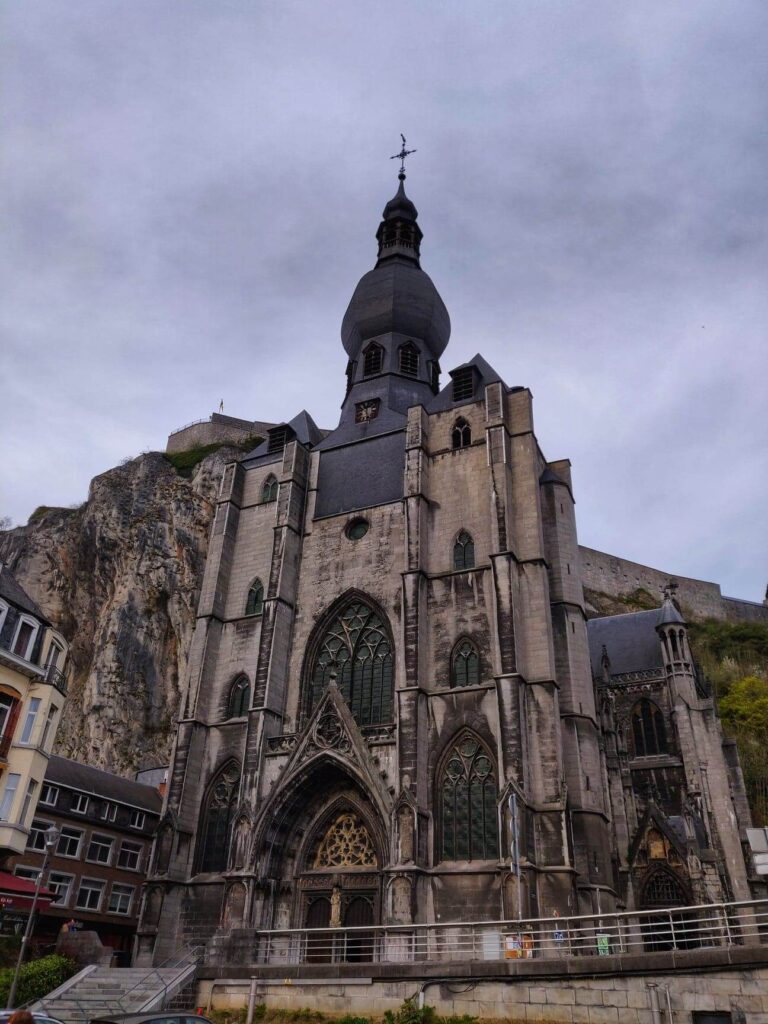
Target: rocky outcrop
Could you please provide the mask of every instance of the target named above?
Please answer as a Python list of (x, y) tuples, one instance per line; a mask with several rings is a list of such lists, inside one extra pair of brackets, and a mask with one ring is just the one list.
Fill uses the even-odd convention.
[(168, 764), (204, 567), (215, 495), (225, 462), (240, 454), (236, 448), (223, 447), (208, 455), (183, 476), (162, 453), (145, 454), (92, 480), (87, 501), (78, 509), (38, 509), (27, 525), (0, 533), (0, 557), (70, 643), (74, 677), (57, 739), (57, 752), (128, 776), (138, 768)]

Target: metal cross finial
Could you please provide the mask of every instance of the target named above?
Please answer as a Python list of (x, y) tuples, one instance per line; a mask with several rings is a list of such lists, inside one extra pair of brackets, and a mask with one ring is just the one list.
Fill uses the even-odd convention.
[(392, 159), (399, 159), (401, 163), (399, 174), (400, 181), (405, 178), (405, 158), (410, 155), (416, 152), (418, 150), (406, 150), (406, 141), (405, 137), (401, 132), (402, 147), (400, 152), (390, 157)]

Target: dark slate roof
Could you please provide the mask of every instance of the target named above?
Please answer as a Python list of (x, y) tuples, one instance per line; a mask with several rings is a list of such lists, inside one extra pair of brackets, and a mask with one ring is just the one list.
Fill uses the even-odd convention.
[(453, 382), (448, 383), (429, 404), (426, 409), (429, 413), (444, 411), (456, 407), (472, 403), (483, 397), (483, 389), (488, 385), (503, 380), (497, 372), (480, 354), (476, 354), (472, 359), (450, 371), (452, 374), (460, 370), (472, 367), (476, 370), (477, 384), (473, 396), (467, 399), (454, 402), (453, 397)]
[[(319, 429), (307, 410), (303, 410), (288, 422), (277, 424), (272, 430), (282, 427), (290, 428), (298, 441), (303, 444), (313, 447), (326, 436), (327, 431)], [(242, 461), (247, 462), (256, 459), (261, 459), (265, 462), (276, 462), (282, 460), (282, 452), (269, 453), (269, 439), (267, 438), (245, 456)]]
[(46, 771), (46, 782), (56, 784), (117, 802), (140, 808), (159, 815), (162, 807), (162, 798), (156, 789), (93, 767), (80, 764), (74, 760), (52, 755)]
[(33, 615), (46, 625), (51, 624), (41, 610), (18, 583), (8, 568), (0, 563), (0, 596), (18, 608)]
[(685, 624), (684, 619), (671, 599), (667, 598), (664, 601), (660, 610), (658, 625), (677, 624)]
[(446, 348), (450, 335), (450, 318), (442, 299), (430, 277), (409, 259), (394, 257), (382, 263), (364, 275), (358, 283), (343, 318), (341, 332), (342, 342), (347, 353), (352, 359), (356, 358), (362, 344), (367, 339), (389, 333), (401, 334), (418, 338), (426, 344), (437, 359)]
[(653, 610), (592, 619), (587, 624), (591, 663), (593, 676), (599, 678), (602, 674), (601, 663), (602, 649), (605, 645), (610, 661), (610, 675), (661, 668), (663, 664), (660, 639), (656, 631), (660, 616), (660, 609)]

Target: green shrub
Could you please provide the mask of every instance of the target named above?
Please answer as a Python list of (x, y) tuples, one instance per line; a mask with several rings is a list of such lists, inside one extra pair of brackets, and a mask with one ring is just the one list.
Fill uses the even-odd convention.
[[(42, 998), (61, 985), (77, 971), (76, 963), (68, 958), (58, 955), (50, 955), (22, 965), (20, 970), (15, 1002), (17, 1006)], [(6, 1006), (14, 972), (13, 968), (3, 968), (0, 972), (0, 1005)]]
[(191, 475), (192, 471), (205, 457), (222, 447), (222, 443), (218, 442), (204, 446), (197, 446), (185, 451), (170, 453), (164, 453), (165, 459), (183, 476), (187, 476)]
[(387, 1024), (436, 1024), (436, 1016), (434, 1008), (426, 1005), (419, 1008), (415, 997), (411, 997), (403, 1002), (396, 1012), (386, 1011), (384, 1018)]

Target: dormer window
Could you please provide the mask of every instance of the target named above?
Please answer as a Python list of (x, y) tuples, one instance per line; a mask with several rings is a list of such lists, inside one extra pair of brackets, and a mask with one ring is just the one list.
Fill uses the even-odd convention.
[(399, 348), (399, 372), (409, 376), (417, 376), (419, 367), (419, 351), (412, 342), (408, 342)]
[(286, 427), (278, 427), (269, 431), (268, 450), (268, 454), (274, 454), (282, 452), (285, 448), (288, 438), (288, 431)]
[(377, 344), (373, 343), (366, 350), (364, 354), (364, 369), (363, 367), (364, 376), (369, 376), (381, 373), (383, 365), (383, 348)]
[(467, 367), (454, 372), (453, 377), (453, 402), (462, 401), (472, 397), (474, 393), (474, 386), (473, 371), (472, 367)]
[(37, 621), (26, 616), (21, 616), (17, 626), (13, 641), (11, 647), (11, 652), (15, 655), (26, 660), (30, 658), (39, 627)]

